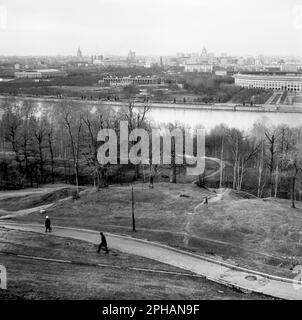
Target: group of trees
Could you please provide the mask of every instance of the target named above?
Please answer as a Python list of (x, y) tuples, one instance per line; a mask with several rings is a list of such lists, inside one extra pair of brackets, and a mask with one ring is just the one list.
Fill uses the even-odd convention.
[(249, 103), (260, 104), (264, 104), (272, 94), (272, 92), (273, 91), (264, 89), (258, 88), (241, 88), (237, 93), (233, 95), (231, 99), (233, 103), (241, 103), (246, 104), (244, 103), (251, 104)]
[[(111, 128), (116, 132), (119, 142), (120, 128), (120, 121), (128, 121), (128, 132), (138, 128), (143, 128), (150, 132), (151, 128), (148, 118), (148, 112), (150, 108), (147, 104), (139, 112), (131, 102), (124, 108), (116, 110), (110, 108), (91, 106), (76, 107), (70, 102), (65, 101), (46, 108), (40, 108), (37, 104), (27, 101), (20, 103), (8, 100), (1, 106), (0, 135), (0, 187), (5, 188), (13, 188), (39, 185), (45, 183), (60, 181), (77, 184), (94, 183), (97, 188), (108, 186), (108, 179), (113, 176), (116, 182), (121, 181), (122, 171), (132, 172), (132, 179), (128, 173), (128, 181), (141, 178), (141, 164), (121, 165), (119, 159), (117, 165), (101, 165), (98, 160), (98, 151), (100, 144), (97, 140), (99, 129)], [(229, 187), (239, 190), (245, 190), (253, 193), (259, 197), (290, 197), (294, 206), (302, 168), (302, 128), (291, 128), (285, 125), (273, 126), (264, 121), (259, 121), (248, 131), (243, 131), (223, 125), (218, 125), (206, 134), (206, 156), (215, 158), (220, 164), (220, 173), (216, 175), (214, 180), (207, 182), (217, 187)], [(176, 163), (175, 140), (172, 137), (171, 148), (170, 182), (177, 182), (177, 166), (181, 170), (186, 167)], [(158, 166), (148, 165), (149, 176), (154, 176)], [(176, 128), (184, 130), (184, 126), (177, 124), (168, 124), (167, 129), (172, 130)], [(139, 137), (134, 141), (129, 142), (129, 149), (139, 141)], [(152, 141), (150, 137), (150, 159), (151, 159)], [(118, 142), (117, 150), (118, 155), (121, 147)], [(204, 180), (205, 175), (198, 180)]]
[[(112, 108), (99, 107), (99, 108), (86, 106), (82, 108), (76, 107), (71, 103), (63, 102), (47, 108), (40, 108), (37, 104), (27, 101), (20, 103), (7, 101), (1, 106), (0, 113), (1, 117), (0, 124), (0, 164), (2, 169), (0, 173), (0, 183), (3, 188), (33, 186), (49, 182), (62, 181), (77, 184), (93, 182), (99, 188), (108, 184), (108, 166), (103, 166), (99, 164), (97, 157), (99, 145), (97, 138), (100, 129), (109, 128), (114, 129), (119, 135), (119, 124), (121, 120), (127, 120), (129, 124), (129, 131), (137, 127), (143, 127), (147, 125), (145, 116), (149, 109), (148, 105), (139, 112), (134, 112), (134, 106), (131, 102), (128, 107), (115, 112)], [(136, 178), (140, 174), (136, 173)]]
[(206, 102), (217, 102), (224, 103), (230, 101), (234, 103), (259, 104), (264, 104), (267, 100), (273, 93), (269, 90), (253, 88), (242, 88), (234, 84), (234, 79), (229, 76), (218, 76), (210, 74), (205, 74), (201, 76), (194, 76), (190, 75), (185, 77), (180, 81), (184, 84), (184, 88), (188, 91), (201, 96), (201, 101)]
[(219, 181), (220, 186), (226, 185), (238, 190), (247, 190), (259, 197), (290, 197), (292, 200), (292, 206), (295, 207), (295, 201), (297, 194), (297, 180), (300, 180), (302, 171), (302, 127), (298, 128), (291, 128), (286, 125), (280, 125), (278, 126), (268, 125), (264, 119), (255, 123), (252, 129), (247, 132), (242, 131), (222, 125), (216, 127), (211, 131), (206, 140), (207, 148), (207, 154), (211, 154), (225, 162), (226, 166), (225, 171), (221, 173)]
[(205, 75), (196, 77), (188, 76), (183, 79), (184, 84), (184, 89), (188, 90), (188, 91), (198, 95), (203, 96), (202, 101), (205, 102), (219, 102), (223, 103), (228, 101), (237, 93), (242, 89), (234, 84), (234, 80), (232, 77), (224, 76), (217, 76), (210, 74), (203, 74)]

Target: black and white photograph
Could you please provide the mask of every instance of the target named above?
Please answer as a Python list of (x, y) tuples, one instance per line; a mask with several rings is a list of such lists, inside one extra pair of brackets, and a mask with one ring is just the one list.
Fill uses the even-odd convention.
[[(201, 300), (302, 300), (302, 2), (298, 0), (45, 0), (0, 0), (0, 298), (1, 302), (44, 300), (99, 301), (98, 319), (131, 318), (142, 316), (177, 316), (198, 315), (202, 307)], [(135, 305), (135, 301), (144, 302), (144, 308)]]

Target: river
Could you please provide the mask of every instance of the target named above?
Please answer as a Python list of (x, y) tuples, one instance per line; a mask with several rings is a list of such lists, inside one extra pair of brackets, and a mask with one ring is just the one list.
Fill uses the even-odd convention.
[(181, 109), (155, 108), (151, 110), (150, 117), (156, 122), (166, 123), (176, 121), (193, 127), (197, 125), (203, 125), (206, 130), (209, 130), (215, 126), (223, 123), (230, 127), (234, 127), (241, 130), (245, 130), (251, 128), (256, 121), (263, 120), (268, 124), (276, 125), (283, 124), (289, 125), (291, 127), (302, 126), (302, 113), (289, 113), (267, 112), (232, 111), (225, 111), (217, 110), (219, 111), (190, 109)]
[[(174, 123), (176, 122), (193, 127), (197, 125), (202, 125), (207, 131), (216, 126), (223, 123), (230, 127), (234, 127), (242, 130), (246, 130), (252, 127), (255, 122), (261, 120), (265, 120), (267, 124), (277, 125), (284, 124), (294, 127), (302, 125), (302, 107), (298, 109), (292, 108), (293, 109), (279, 107), (280, 112), (276, 111), (276, 106), (259, 108), (238, 107), (236, 108), (227, 104), (214, 106), (183, 105), (165, 104), (157, 104), (153, 103), (147, 117), (156, 123)], [(76, 107), (84, 108), (82, 106), (92, 109), (96, 107), (101, 108), (109, 105), (115, 109), (121, 108), (121, 103), (104, 101), (93, 101), (67, 100), (67, 103), (71, 103)], [(56, 104), (62, 103), (62, 100), (43, 98), (24, 98), (16, 97), (14, 101), (19, 101), (30, 100), (37, 104), (40, 109), (48, 108)], [(0, 97), (0, 104), (7, 99), (3, 97)], [(142, 107), (137, 103), (136, 107), (138, 110)]]

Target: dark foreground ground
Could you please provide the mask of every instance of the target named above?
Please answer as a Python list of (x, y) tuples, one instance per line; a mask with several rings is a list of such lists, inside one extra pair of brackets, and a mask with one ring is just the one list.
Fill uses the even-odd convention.
[[(8, 275), (8, 290), (0, 290), (0, 299), (99, 299), (214, 299), (269, 299), (265, 296), (254, 294), (242, 293), (221, 285), (214, 283), (202, 278), (197, 278), (182, 270), (149, 260), (115, 251), (111, 251), (107, 256), (103, 251), (100, 255), (96, 253), (96, 246), (80, 241), (61, 238), (27, 232), (11, 231), (4, 229), (0, 229), (0, 263), (6, 267)], [(74, 264), (35, 260), (16, 256), (16, 254), (66, 260), (72, 260)], [(133, 267), (186, 274), (173, 274), (145, 271), (132, 270)], [(104, 265), (102, 267), (94, 266), (96, 263)]]

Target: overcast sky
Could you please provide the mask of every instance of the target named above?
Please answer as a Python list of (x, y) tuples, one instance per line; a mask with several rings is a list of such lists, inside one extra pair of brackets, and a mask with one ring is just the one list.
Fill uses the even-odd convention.
[(39, 55), (74, 54), (80, 44), (83, 54), (104, 53), (127, 54), (130, 49), (135, 51), (139, 55), (163, 55), (174, 54), (178, 52), (201, 52), (204, 45), (209, 52), (245, 55), (251, 54), (278, 55), (302, 55), (302, 0), (85, 0), (0, 0), (0, 55)]

